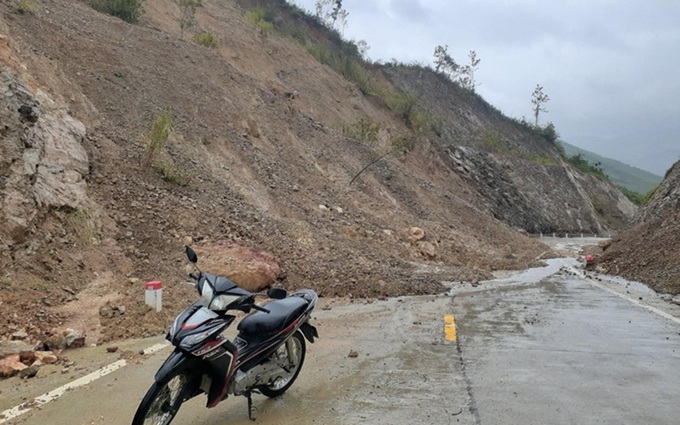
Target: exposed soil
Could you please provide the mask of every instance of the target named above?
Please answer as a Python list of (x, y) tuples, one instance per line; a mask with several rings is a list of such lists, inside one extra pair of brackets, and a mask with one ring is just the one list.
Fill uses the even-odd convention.
[[(41, 90), (88, 128), (83, 143), (90, 159), (87, 189), (89, 219), (80, 224), (71, 220), (74, 208), (42, 208), (23, 234), (1, 243), (0, 337), (25, 328), (37, 341), (59, 327), (81, 327), (91, 342), (162, 333), (179, 310), (196, 297), (190, 287), (176, 285), (186, 274), (181, 238), (191, 234), (198, 247), (208, 242), (229, 241), (273, 254), (282, 268), (277, 284), (290, 289), (311, 286), (323, 297), (375, 298), (442, 292), (441, 281), (474, 281), (490, 277), (493, 270), (525, 268), (550, 249), (489, 215), (477, 191), (436, 157), (426, 139), (408, 154), (379, 161), (350, 186), (348, 182), (387, 142), (372, 147), (343, 136), (341, 126), (364, 116), (381, 123), (391, 135), (409, 131), (395, 114), (365, 96), (290, 40), (262, 34), (242, 19), (242, 11), (230, 2), (205, 1), (197, 13), (198, 27), (213, 31), (221, 46), (212, 51), (180, 37), (177, 6), (170, 0), (146, 0), (144, 20), (137, 26), (97, 13), (79, 1), (36, 0), (34, 13), (16, 14), (3, 2), (0, 31), (9, 36), (2, 60), (34, 94)], [(141, 165), (145, 149), (143, 136), (163, 109), (169, 107), (176, 127), (162, 158), (190, 180), (186, 186), (164, 181), (158, 173)], [(164, 280), (164, 309), (158, 314), (143, 304), (143, 283), (148, 280)], [(411, 227), (424, 230), (423, 238), (412, 238)]]
[(604, 253), (598, 264), (606, 272), (642, 282), (662, 293), (680, 294), (680, 161), (669, 170), (664, 180), (641, 211), (638, 224), (614, 239), (610, 245), (604, 246)]

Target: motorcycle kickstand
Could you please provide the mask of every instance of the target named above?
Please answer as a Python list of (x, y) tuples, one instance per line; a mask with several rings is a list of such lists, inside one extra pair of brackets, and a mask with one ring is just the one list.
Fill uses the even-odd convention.
[(255, 421), (257, 419), (252, 416), (253, 411), (257, 411), (257, 408), (253, 406), (252, 397), (252, 391), (249, 391), (244, 394), (247, 398), (248, 404), (248, 414), (249, 418), (251, 421)]

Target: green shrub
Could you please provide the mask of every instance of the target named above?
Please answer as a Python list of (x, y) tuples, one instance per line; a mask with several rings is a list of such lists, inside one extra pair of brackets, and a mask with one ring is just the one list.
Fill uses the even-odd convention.
[(361, 118), (357, 120), (357, 121), (350, 125), (343, 127), (343, 133), (346, 137), (350, 137), (356, 139), (367, 142), (375, 142), (378, 140), (378, 136), (380, 129), (380, 125), (367, 119)]
[(604, 171), (599, 162), (592, 164), (579, 153), (567, 158), (567, 161), (581, 171), (585, 173), (591, 174), (598, 178), (601, 180), (609, 181), (609, 177)]
[(144, 0), (84, 0), (86, 3), (99, 12), (108, 14), (119, 18), (127, 22), (136, 23), (139, 19), (142, 13), (142, 4)]
[(92, 244), (96, 235), (96, 225), (94, 219), (86, 210), (80, 209), (74, 209), (67, 212), (66, 221), (78, 240), (82, 245), (87, 246)]
[(170, 115), (170, 111), (166, 109), (154, 120), (151, 131), (145, 135), (146, 143), (147, 147), (144, 156), (143, 165), (147, 167), (152, 166), (162, 151), (174, 128), (174, 124)]
[(217, 48), (218, 44), (216, 37), (211, 33), (204, 33), (200, 34), (193, 35), (193, 41), (199, 44), (209, 48)]
[(437, 117), (428, 112), (414, 109), (409, 118), (413, 129), (423, 133), (431, 133), (441, 137), (443, 132), (443, 120), (439, 117)]
[(359, 60), (346, 56), (340, 57), (340, 59), (336, 70), (346, 79), (356, 84), (360, 91), (364, 94), (373, 94), (376, 90), (370, 74), (363, 66)]
[(270, 8), (258, 7), (256, 8), (245, 12), (245, 19), (249, 22), (256, 26), (259, 30), (261, 34), (266, 35), (271, 34), (274, 30), (273, 20), (275, 19), (276, 15), (275, 11)]
[(319, 62), (323, 64), (330, 64), (332, 56), (330, 50), (324, 46), (318, 45), (312, 45), (307, 47), (307, 51)]
[(536, 126), (532, 127), (535, 134), (542, 138), (547, 142), (552, 144), (556, 144), (559, 137), (559, 135), (553, 123), (551, 122), (544, 127)]
[(478, 137), (480, 145), (485, 151), (496, 153), (504, 154), (508, 153), (509, 149), (507, 145), (502, 141), (499, 134), (497, 130), (489, 128), (482, 128), (478, 130)]
[(553, 157), (547, 155), (543, 155), (534, 153), (522, 157), (536, 164), (550, 166), (558, 166), (559, 164), (557, 160)]
[(409, 152), (414, 149), (415, 145), (415, 139), (410, 137), (396, 137), (391, 140), (391, 144), (393, 151), (403, 153)]
[(417, 100), (415, 96), (411, 94), (402, 92), (388, 92), (384, 95), (383, 99), (389, 107), (403, 118), (409, 126), (413, 125), (412, 120), (412, 115), (415, 111), (416, 104)]
[(165, 181), (176, 184), (180, 186), (185, 186), (189, 183), (190, 179), (180, 172), (174, 164), (168, 163), (160, 163), (153, 167), (161, 176)]
[(14, 0), (14, 12), (20, 14), (30, 14), (34, 13), (36, 8), (35, 3), (31, 0)]

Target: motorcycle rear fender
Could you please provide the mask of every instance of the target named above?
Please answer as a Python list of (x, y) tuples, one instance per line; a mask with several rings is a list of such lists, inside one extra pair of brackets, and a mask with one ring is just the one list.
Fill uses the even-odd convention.
[(314, 343), (314, 338), (319, 338), (318, 332), (316, 328), (308, 322), (304, 322), (301, 326), (300, 329), (305, 337), (310, 343)]

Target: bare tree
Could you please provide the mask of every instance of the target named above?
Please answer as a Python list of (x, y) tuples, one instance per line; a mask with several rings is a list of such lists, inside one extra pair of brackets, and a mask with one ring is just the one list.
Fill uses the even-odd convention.
[(323, 24), (330, 28), (335, 28), (336, 23), (340, 23), (340, 29), (342, 32), (347, 25), (347, 18), (349, 14), (342, 6), (342, 0), (317, 0), (315, 4), (315, 16), (320, 19)]
[(550, 100), (547, 94), (543, 94), (543, 87), (538, 84), (537, 85), (532, 95), (532, 99), (531, 101), (534, 106), (533, 111), (535, 118), (535, 126), (538, 127), (538, 121), (540, 112), (548, 112), (544, 105)]
[(355, 44), (359, 53), (362, 57), (362, 58), (367, 59), (367, 53), (370, 48), (366, 40), (361, 39), (361, 40), (356, 41)]
[(477, 71), (479, 63), (482, 61), (477, 56), (475, 50), (471, 50), (468, 55), (470, 60), (469, 64), (464, 65), (461, 69), (461, 76), (459, 77), (459, 81), (462, 86), (470, 90), (474, 93), (476, 88), (479, 84), (475, 78), (475, 72)]
[(448, 52), (448, 45), (443, 45), (445, 46), (437, 45), (434, 52), (435, 60), (435, 72), (442, 72), (447, 75), (453, 80), (455, 80), (459, 76), (460, 72), (460, 67), (450, 55)]

